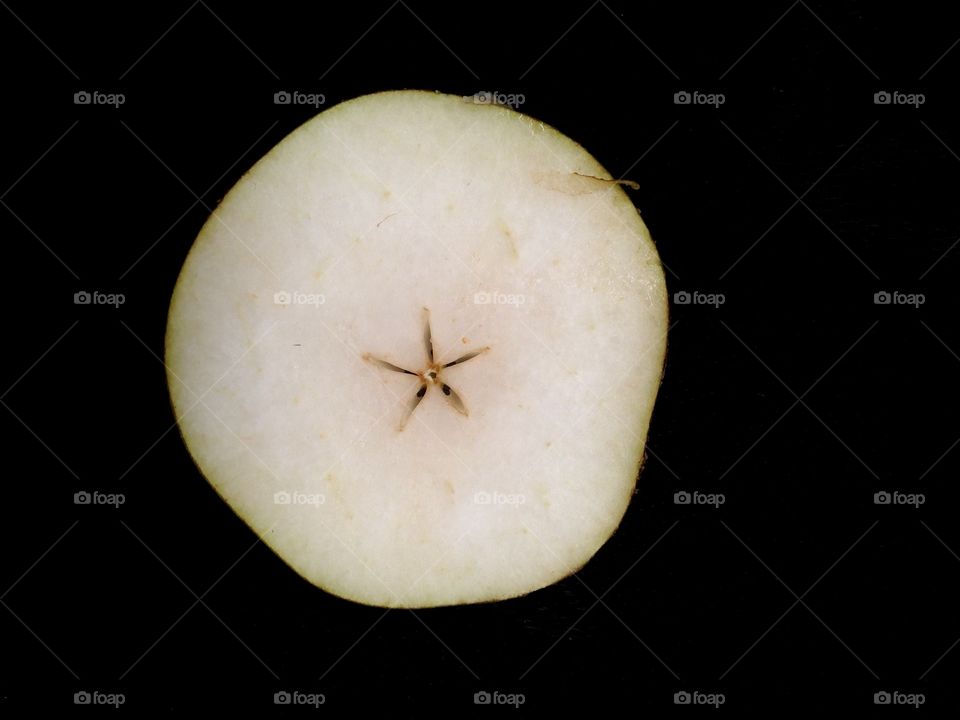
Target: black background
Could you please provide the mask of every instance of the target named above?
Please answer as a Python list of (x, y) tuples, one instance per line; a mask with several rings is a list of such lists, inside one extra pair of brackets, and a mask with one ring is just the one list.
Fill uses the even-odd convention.
[[(524, 693), (524, 713), (557, 706), (673, 710), (678, 691), (723, 693), (726, 709), (871, 711), (876, 691), (923, 692), (926, 708), (958, 708), (960, 539), (956, 518), (958, 328), (955, 283), (960, 267), (960, 138), (954, 101), (958, 88), (960, 26), (936, 3), (878, 8), (871, 3), (778, 2), (756, 7), (617, 2), (439, 7), (422, 2), (348, 3), (336, 10), (274, 2), (248, 10), (226, 2), (46, 6), (9, 0), (0, 9), (5, 134), (0, 223), (7, 252), (2, 426), (5, 452), (0, 590), (0, 709), (73, 706), (75, 691), (123, 692), (126, 711), (239, 708), (276, 713), (272, 695), (279, 690), (324, 693), (326, 713), (370, 706), (415, 713), (435, 706), (484, 715), (497, 709), (473, 706), (475, 692)], [(650, 430), (647, 465), (621, 529), (577, 576), (517, 600), (471, 607), (387, 612), (333, 598), (302, 580), (265, 548), (198, 475), (173, 425), (161, 359), (167, 305), (183, 258), (210, 210), (250, 165), (316, 110), (272, 103), (277, 90), (324, 93), (327, 107), (361, 94), (395, 88), (433, 89), (461, 95), (487, 90), (525, 95), (523, 110), (581, 142), (612, 174), (641, 184), (632, 194), (659, 246), (671, 292), (722, 293), (723, 306), (673, 304), (666, 372)], [(74, 505), (80, 490), (124, 493), (121, 509)], [(122, 308), (73, 304), (73, 294), (82, 290), (125, 294)], [(685, 490), (724, 494), (722, 508), (675, 505), (674, 493)], [(125, 94), (123, 107), (75, 105), (72, 96), (80, 90)], [(876, 505), (874, 492), (924, 493), (923, 507)], [(677, 105), (675, 92), (723, 93), (722, 107)], [(921, 107), (874, 104), (876, 91), (924, 94)], [(924, 294), (921, 307), (874, 304), (880, 291)]]

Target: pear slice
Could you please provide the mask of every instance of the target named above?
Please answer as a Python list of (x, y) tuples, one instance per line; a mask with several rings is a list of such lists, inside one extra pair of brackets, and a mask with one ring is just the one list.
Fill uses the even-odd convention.
[(617, 529), (634, 491), (665, 354), (668, 311), (663, 271), (650, 235), (623, 189), (583, 148), (547, 125), (509, 109), (430, 92), (402, 91), (364, 96), (333, 107), (301, 126), (267, 154), (233, 187), (200, 232), (185, 262), (171, 302), (166, 339), (169, 388), (183, 438), (201, 472), (233, 510), (297, 573), (331, 594), (369, 605), (412, 608), (474, 603), (515, 597), (556, 582), (582, 567)]

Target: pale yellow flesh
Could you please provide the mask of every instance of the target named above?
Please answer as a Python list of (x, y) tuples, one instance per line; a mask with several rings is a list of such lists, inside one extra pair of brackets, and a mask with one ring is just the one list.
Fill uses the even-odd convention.
[[(654, 245), (628, 196), (587, 152), (552, 128), (505, 108), (468, 103), (457, 97), (410, 91), (365, 96), (325, 111), (287, 137), (238, 182), (204, 227), (183, 266), (170, 309), (165, 352), (173, 404), (186, 444), (206, 479), (263, 540), (298, 573), (330, 593), (370, 605), (419, 607), (488, 601), (521, 595), (561, 579), (584, 564), (617, 529), (633, 493), (664, 358), (668, 314), (664, 278)], [(439, 364), (487, 347), (488, 351), (441, 372), (464, 406), (459, 409), (434, 385), (407, 419), (420, 379), (363, 358), (367, 355), (415, 372), (426, 368), (425, 307)]]

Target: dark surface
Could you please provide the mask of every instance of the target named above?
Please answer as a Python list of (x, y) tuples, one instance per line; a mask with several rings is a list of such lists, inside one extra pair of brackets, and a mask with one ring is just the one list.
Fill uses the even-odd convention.
[[(298, 4), (271, 3), (249, 12), (227, 3), (53, 9), (12, 0), (0, 12), (5, 134), (0, 225), (8, 252), (2, 412), (6, 454), (0, 576), (0, 707), (74, 707), (74, 692), (124, 693), (126, 712), (154, 706), (184, 714), (202, 707), (273, 712), (275, 691), (324, 693), (327, 713), (375, 705), (412, 713), (436, 706), (471, 714), (476, 691), (525, 694), (525, 712), (562, 705), (673, 710), (676, 691), (723, 693), (726, 709), (871, 711), (876, 691), (923, 692), (926, 708), (958, 709), (960, 537), (956, 521), (960, 423), (957, 412), (960, 137), (954, 109), (960, 60), (957, 24), (935, 3), (884, 12), (867, 3), (774, 3), (760, 11), (662, 2), (445, 10), (425, 4), (348, 4), (344, 15), (304, 15)], [(647, 465), (620, 531), (577, 576), (521, 599), (489, 605), (415, 612), (377, 610), (330, 597), (299, 578), (261, 544), (197, 473), (172, 423), (161, 360), (167, 305), (181, 264), (207, 213), (250, 165), (316, 111), (272, 103), (278, 90), (324, 93), (327, 106), (367, 92), (406, 87), (470, 94), (483, 89), (525, 94), (524, 110), (580, 142), (613, 173), (639, 182), (633, 196), (659, 245), (671, 292), (723, 293), (723, 306), (674, 305), (666, 371), (650, 432)], [(124, 92), (121, 108), (73, 105), (75, 91)], [(121, 309), (73, 304), (80, 290), (124, 293)], [(74, 492), (124, 493), (123, 508), (76, 506)], [(674, 504), (681, 490), (724, 494), (721, 509)], [(924, 493), (921, 508), (875, 505), (874, 492)], [(674, 104), (680, 90), (725, 94), (720, 108)], [(880, 90), (925, 94), (920, 108), (874, 104)], [(874, 292), (923, 293), (920, 308), (874, 304)]]

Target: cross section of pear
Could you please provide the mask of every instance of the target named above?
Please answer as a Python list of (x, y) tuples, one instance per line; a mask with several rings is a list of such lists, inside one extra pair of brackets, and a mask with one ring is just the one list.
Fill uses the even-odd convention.
[(508, 599), (548, 585), (581, 568), (617, 529), (634, 491), (665, 355), (667, 322), (666, 286), (657, 253), (639, 214), (619, 184), (583, 148), (549, 126), (509, 109), (428, 92), (402, 91), (364, 96), (326, 110), (287, 136), (235, 185), (206, 223), (186, 259), (170, 307), (166, 343), (169, 388), (183, 438), (201, 472), (232, 509), (298, 574), (329, 592), (367, 605), (427, 607)]

